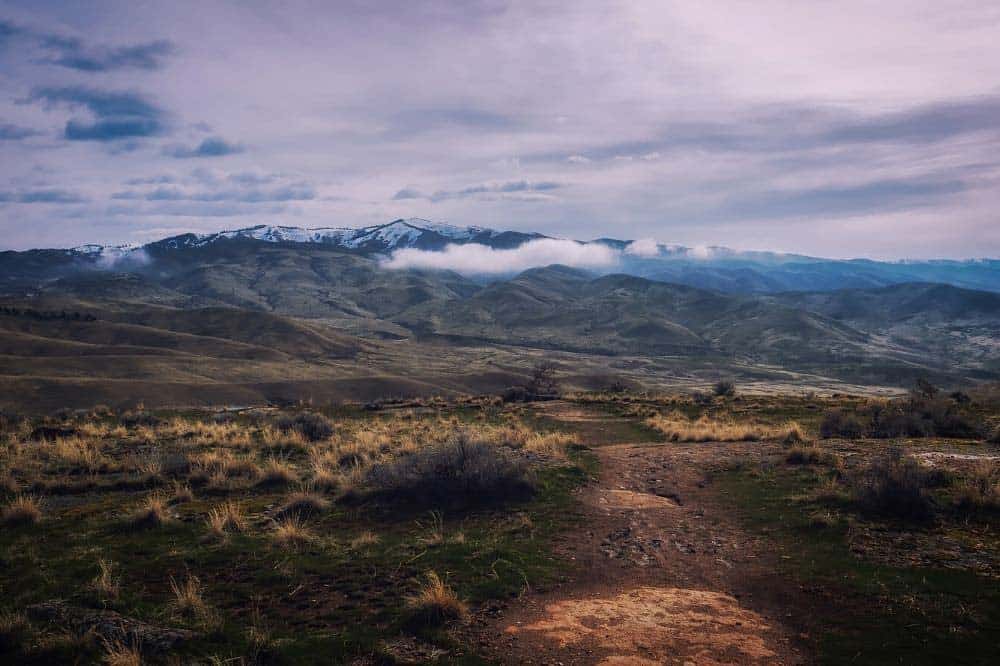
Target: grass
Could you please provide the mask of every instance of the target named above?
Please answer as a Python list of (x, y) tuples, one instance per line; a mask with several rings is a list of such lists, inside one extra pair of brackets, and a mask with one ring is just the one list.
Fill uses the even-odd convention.
[(856, 555), (851, 548), (851, 530), (859, 530), (859, 514), (846, 520), (828, 506), (831, 501), (849, 512), (854, 509), (841, 490), (830, 495), (828, 478), (798, 467), (773, 467), (769, 472), (737, 467), (716, 479), (747, 529), (753, 533), (766, 533), (774, 551), (776, 586), (801, 587), (810, 591), (800, 602), (806, 605), (790, 622), (806, 635), (821, 664), (873, 664), (896, 663), (919, 664), (988, 664), (995, 655), (995, 637), (1000, 629), (1000, 590), (969, 571), (884, 564)]
[(714, 419), (705, 415), (693, 420), (678, 412), (668, 414), (657, 414), (646, 419), (646, 424), (664, 435), (668, 440), (678, 442), (723, 442), (756, 441), (766, 439), (777, 439), (791, 442), (804, 440), (801, 426), (793, 421), (780, 427), (772, 427), (733, 421)]
[(129, 524), (134, 529), (149, 529), (161, 527), (170, 521), (170, 517), (166, 498), (163, 495), (155, 494), (148, 497), (143, 504), (129, 518)]
[[(270, 416), (213, 423), (198, 413), (158, 414), (158, 421), (124, 427), (110, 416), (81, 436), (103, 460), (95, 473), (78, 474), (68, 465), (50, 465), (45, 447), (6, 442), (4, 472), (46, 506), (46, 518), (29, 530), (0, 529), (0, 613), (19, 613), (30, 604), (61, 597), (71, 605), (112, 608), (124, 615), (155, 624), (197, 629), (200, 636), (177, 649), (180, 664), (259, 655), (284, 663), (344, 663), (376, 651), (380, 641), (397, 636), (414, 618), (406, 597), (427, 585), (426, 571), (447, 572), (447, 588), (467, 604), (479, 604), (560, 580), (568, 565), (552, 555), (552, 539), (578, 519), (572, 491), (586, 480), (590, 459), (571, 444), (578, 439), (550, 428), (539, 432), (514, 414), (448, 407), (434, 413), (349, 413), (336, 416), (332, 436), (311, 443), (292, 432), (277, 437)], [(370, 499), (366, 475), (373, 466), (404, 459), (471, 428), (475, 437), (532, 462), (535, 491), (533, 498), (508, 498), (494, 506), (443, 514), (431, 524)], [(17, 656), (25, 663), (65, 663), (77, 649), (85, 663), (105, 659), (105, 649), (41, 626), (28, 651)], [(160, 498), (172, 517), (154, 529), (122, 529), (122, 507), (135, 507), (143, 514)], [(292, 485), (259, 483), (274, 461), (295, 473)], [(433, 632), (424, 638), (454, 647), (452, 640)], [(144, 460), (162, 462), (158, 470), (138, 471)], [(304, 443), (305, 448), (278, 446), (290, 440)], [(241, 611), (260, 606), (260, 619)], [(67, 495), (49, 501), (56, 488)], [(209, 610), (203, 617), (198, 600)]]
[(18, 527), (37, 524), (41, 520), (42, 514), (40, 501), (35, 497), (28, 495), (20, 495), (16, 497), (0, 511), (0, 524), (10, 527)]
[(406, 603), (411, 616), (411, 620), (421, 625), (434, 627), (465, 618), (468, 613), (468, 607), (444, 581), (433, 571), (429, 571), (424, 581), (420, 584), (416, 593), (406, 599)]
[(245, 514), (240, 504), (233, 502), (227, 502), (209, 510), (206, 520), (207, 525), (211, 534), (216, 537), (223, 538), (230, 534), (241, 533), (247, 530), (248, 524)]

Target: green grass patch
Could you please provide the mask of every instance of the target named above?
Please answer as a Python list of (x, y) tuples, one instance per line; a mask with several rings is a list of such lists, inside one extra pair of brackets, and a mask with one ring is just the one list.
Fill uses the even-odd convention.
[(813, 598), (820, 599), (804, 621), (821, 664), (942, 664), (990, 664), (996, 655), (996, 638), (1000, 633), (1000, 585), (967, 571), (891, 566), (860, 558), (850, 550), (846, 523), (840, 521), (818, 527), (814, 513), (827, 507), (801, 498), (820, 483), (824, 477), (811, 471), (777, 467), (768, 471), (734, 469), (719, 476), (716, 483), (730, 495), (734, 508), (749, 531), (766, 534), (779, 554), (779, 573), (795, 585), (809, 589)]

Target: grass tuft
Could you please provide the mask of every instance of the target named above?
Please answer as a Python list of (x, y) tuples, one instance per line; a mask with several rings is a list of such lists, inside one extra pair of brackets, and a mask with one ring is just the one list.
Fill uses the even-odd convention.
[(19, 495), (12, 500), (0, 513), (0, 523), (8, 527), (32, 525), (36, 524), (41, 520), (42, 514), (39, 500), (33, 496), (27, 495)]
[(412, 621), (420, 625), (434, 627), (441, 626), (447, 623), (465, 618), (469, 612), (465, 603), (460, 600), (456, 594), (433, 570), (427, 573), (425, 582), (421, 583), (417, 592), (406, 600)]

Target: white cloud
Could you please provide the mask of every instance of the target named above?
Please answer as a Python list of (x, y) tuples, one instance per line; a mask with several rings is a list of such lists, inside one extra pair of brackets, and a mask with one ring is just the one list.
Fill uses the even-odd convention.
[(584, 164), (592, 162), (590, 159), (582, 155), (575, 154), (568, 157), (567, 160), (568, 162), (578, 164)]
[(659, 253), (658, 243), (653, 239), (649, 238), (645, 238), (631, 242), (625, 249), (625, 253), (628, 254), (643, 257), (656, 257)]
[(482, 244), (448, 245), (441, 251), (429, 251), (410, 248), (396, 251), (383, 265), (391, 269), (413, 268), (439, 270), (452, 270), (465, 274), (502, 274), (519, 272), (530, 268), (558, 264), (580, 268), (603, 268), (615, 265), (620, 255), (610, 248), (599, 244), (584, 244), (569, 240), (549, 239), (539, 239), (530, 241), (514, 249), (494, 249)]

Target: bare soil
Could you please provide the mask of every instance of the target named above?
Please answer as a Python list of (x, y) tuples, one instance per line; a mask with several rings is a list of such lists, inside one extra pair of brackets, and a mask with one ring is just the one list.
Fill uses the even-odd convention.
[[(580, 490), (586, 518), (581, 528), (565, 536), (558, 546), (563, 556), (576, 563), (565, 584), (547, 591), (532, 591), (508, 605), (485, 610), (474, 623), (472, 641), (501, 663), (548, 664), (794, 664), (806, 662), (796, 633), (785, 624), (784, 605), (775, 600), (795, 590), (776, 591), (785, 584), (774, 576), (765, 542), (741, 529), (711, 483), (712, 473), (734, 457), (752, 460), (775, 452), (762, 443), (629, 443), (608, 445), (593, 449), (601, 463), (599, 480)], [(547, 417), (577, 423), (600, 422), (602, 418), (561, 402), (546, 406)]]

